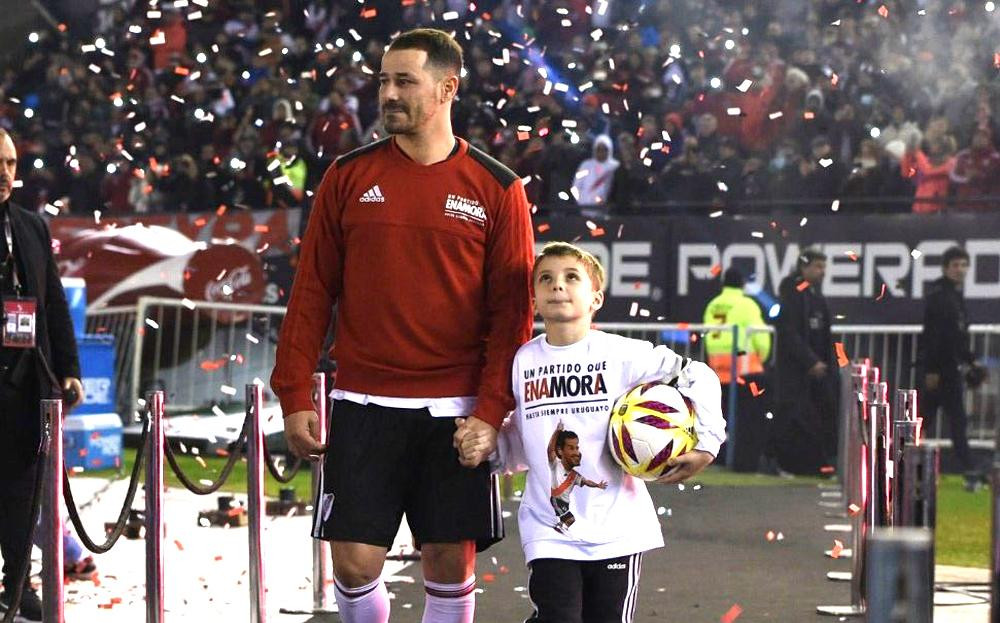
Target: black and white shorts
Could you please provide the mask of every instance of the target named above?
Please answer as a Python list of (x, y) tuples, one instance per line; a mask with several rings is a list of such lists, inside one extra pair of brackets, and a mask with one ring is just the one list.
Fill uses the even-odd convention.
[(530, 563), (529, 594), (534, 612), (524, 623), (632, 623), (637, 603), (642, 553), (622, 557), (592, 561), (582, 561), (547, 558), (534, 560)]
[(487, 461), (473, 470), (460, 465), (457, 451), (451, 443), (456, 426), (452, 418), (432, 417), (427, 409), (400, 409), (371, 404), (363, 405), (345, 400), (335, 400), (332, 404), (332, 414), (322, 480), (316, 501), (312, 535), (320, 539), (371, 544), (388, 548), (392, 545), (404, 512), (418, 547), (423, 543), (451, 543), (474, 539), (480, 552), (504, 537), (497, 479), (491, 473)]

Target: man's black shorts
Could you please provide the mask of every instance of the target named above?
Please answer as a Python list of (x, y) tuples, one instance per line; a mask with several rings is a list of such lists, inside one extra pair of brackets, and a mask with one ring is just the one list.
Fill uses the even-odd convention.
[(400, 409), (371, 404), (363, 405), (345, 400), (332, 402), (332, 415), (322, 481), (316, 505), (312, 535), (318, 538), (391, 547), (404, 513), (417, 543), (448, 543), (474, 539), (480, 552), (504, 536), (497, 479), (491, 476), (487, 462), (474, 469), (461, 466), (452, 439), (455, 429), (454, 418), (433, 418), (427, 409)]

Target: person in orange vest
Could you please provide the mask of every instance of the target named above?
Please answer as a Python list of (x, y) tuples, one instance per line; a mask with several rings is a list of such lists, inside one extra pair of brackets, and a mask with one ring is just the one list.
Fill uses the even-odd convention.
[[(747, 338), (747, 328), (766, 328), (760, 308), (756, 301), (743, 292), (745, 280), (741, 272), (736, 267), (729, 267), (723, 274), (722, 291), (707, 304), (704, 313), (704, 324), (739, 325), (737, 337), (738, 365), (737, 375), (742, 376), (763, 374), (763, 366), (771, 351), (771, 335), (767, 332), (753, 332)], [(718, 375), (722, 384), (729, 385), (732, 373), (732, 346), (733, 334), (731, 326), (715, 331), (709, 331), (705, 337), (705, 342), (708, 364)]]

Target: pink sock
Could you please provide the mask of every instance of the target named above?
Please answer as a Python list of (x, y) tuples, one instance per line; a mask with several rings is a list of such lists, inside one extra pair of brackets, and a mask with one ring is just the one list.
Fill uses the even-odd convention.
[(334, 588), (340, 619), (344, 623), (385, 623), (389, 622), (390, 604), (387, 588), (381, 578), (363, 586), (355, 588), (348, 588), (335, 578)]
[(425, 606), (422, 623), (472, 623), (474, 617), (476, 580), (474, 575), (463, 582), (456, 584), (442, 584), (425, 580)]

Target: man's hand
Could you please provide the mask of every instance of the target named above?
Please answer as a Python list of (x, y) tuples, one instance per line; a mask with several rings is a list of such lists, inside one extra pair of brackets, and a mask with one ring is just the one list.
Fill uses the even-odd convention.
[(940, 384), (940, 374), (936, 373), (929, 373), (925, 375), (925, 389), (929, 391), (936, 391)]
[(817, 361), (808, 371), (809, 375), (815, 378), (822, 378), (826, 375), (827, 371), (827, 364), (821, 361)]
[(68, 409), (72, 409), (82, 403), (84, 398), (84, 390), (80, 379), (69, 377), (64, 379), (62, 389), (63, 387), (64, 392), (74, 391), (76, 398), (72, 403), (67, 403)]
[(319, 439), (319, 419), (315, 410), (297, 411), (284, 417), (284, 434), (289, 448), (295, 456), (313, 462), (319, 461), (320, 455), (326, 452), (327, 448)]
[(474, 416), (466, 418), (456, 418), (456, 431), (453, 437), (453, 445), (459, 452), (459, 461), (461, 465), (470, 468), (475, 468), (483, 461), (488, 459), (497, 446), (498, 431), (492, 426)]
[(673, 467), (668, 472), (655, 481), (662, 484), (674, 484), (679, 483), (697, 474), (714, 461), (714, 457), (708, 452), (697, 450), (693, 450), (668, 461), (668, 466)]

